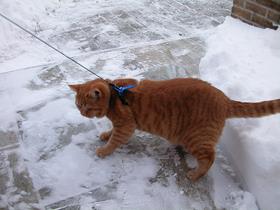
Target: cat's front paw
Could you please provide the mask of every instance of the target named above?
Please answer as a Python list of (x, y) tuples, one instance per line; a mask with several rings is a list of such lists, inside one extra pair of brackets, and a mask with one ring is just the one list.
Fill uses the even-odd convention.
[(96, 155), (101, 158), (103, 158), (107, 156), (112, 153), (111, 151), (104, 147), (98, 147), (96, 150)]
[(111, 135), (111, 131), (107, 131), (109, 132), (104, 132), (100, 134), (100, 139), (103, 141), (108, 141)]

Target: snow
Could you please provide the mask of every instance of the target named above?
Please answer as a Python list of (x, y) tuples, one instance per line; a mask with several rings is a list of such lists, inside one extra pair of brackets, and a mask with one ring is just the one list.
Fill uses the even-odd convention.
[[(252, 194), (245, 191), (239, 189), (233, 181), (227, 177), (223, 176), (222, 175), (221, 173), (217, 173), (217, 171), (221, 171), (217, 168), (217, 166), (215, 163), (211, 170), (211, 175), (213, 178), (214, 188), (213, 195), (212, 195), (215, 199), (215, 203), (218, 208), (233, 209), (244, 209), (242, 210), (250, 209), (250, 210), (254, 209), (258, 209), (255, 198)], [(227, 170), (232, 170), (231, 168), (229, 169), (227, 164), (226, 166)], [(233, 173), (233, 176), (237, 176), (234, 172), (230, 172)], [(224, 195), (228, 195), (225, 198)]]
[(0, 117), (2, 121), (0, 127), (1, 130), (5, 130), (8, 129), (15, 119), (18, 119), (17, 111), (27, 109), (42, 102), (47, 98), (54, 97), (58, 91), (51, 88), (45, 91), (37, 90), (39, 91), (32, 91), (26, 87), (30, 79), (35, 77), (38, 72), (36, 68), (34, 71), (13, 72), (9, 75), (5, 74), (0, 78), (0, 90), (1, 88), (0, 94), (1, 100), (0, 113)]
[[(210, 82), (215, 86), (223, 91), (234, 100), (247, 101), (253, 102), (280, 98), (280, 30), (261, 29), (250, 26), (232, 18), (228, 17), (224, 23), (216, 28), (207, 39), (207, 51), (205, 57), (201, 60), (200, 67), (201, 78)], [(279, 127), (280, 121), (279, 114), (276, 115), (257, 119), (231, 119), (227, 121), (226, 126), (221, 142), (229, 153), (236, 168), (243, 180), (249, 191), (255, 195), (261, 209), (279, 209), (280, 203), (279, 199), (280, 195), (280, 182), (279, 178), (280, 170), (280, 142), (279, 144), (280, 132)]]
[[(33, 66), (45, 63), (51, 59), (52, 59), (51, 53), (52, 51), (47, 49), (39, 43), (24, 32), (14, 26), (1, 17), (0, 20), (0, 63), (8, 59), (8, 63), (7, 61), (1, 65), (0, 73), (14, 70), (21, 68)], [(43, 30), (47, 30), (49, 26), (46, 21), (52, 18), (50, 14), (51, 11), (56, 9), (60, 4), (58, 0), (54, 0), (46, 1), (41, 2), (32, 0), (14, 0), (11, 4), (11, 1), (7, 0), (1, 0), (0, 3), (1, 7), (0, 8), (2, 14), (10, 18), (14, 21), (18, 23), (22, 26), (36, 34)], [(12, 60), (9, 59), (17, 57), (17, 64)], [(30, 59), (31, 56), (34, 59)]]

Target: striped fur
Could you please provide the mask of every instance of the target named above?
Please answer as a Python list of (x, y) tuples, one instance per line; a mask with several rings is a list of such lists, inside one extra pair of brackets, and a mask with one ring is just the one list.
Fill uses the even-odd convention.
[(71, 89), (77, 92), (76, 99), (76, 103), (82, 115), (90, 118), (107, 116), (112, 122), (113, 126), (112, 130), (102, 133), (100, 138), (108, 143), (97, 149), (96, 152), (99, 157), (104, 157), (110, 154), (121, 145), (127, 143), (129, 139), (136, 129), (142, 130), (166, 138), (172, 143), (180, 145), (197, 159), (198, 163), (198, 167), (188, 172), (187, 176), (192, 180), (196, 180), (205, 174), (211, 166), (215, 158), (215, 146), (221, 134), (226, 118), (241, 117), (259, 117), (280, 112), (280, 99), (276, 100), (256, 103), (245, 103), (231, 100), (222, 92), (216, 88), (205, 82), (197, 79), (183, 78), (171, 79), (173, 80), (157, 81), (144, 80), (139, 82), (133, 79), (123, 79), (112, 81), (116, 85), (121, 86), (132, 84), (137, 86), (125, 95), (128, 102), (128, 106), (122, 104), (115, 91), (111, 89), (107, 82), (97, 79), (84, 84), (74, 85), (70, 85)]

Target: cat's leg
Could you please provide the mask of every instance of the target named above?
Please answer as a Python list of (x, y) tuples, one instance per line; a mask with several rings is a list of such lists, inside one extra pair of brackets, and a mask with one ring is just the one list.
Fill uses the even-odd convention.
[(134, 132), (136, 128), (136, 126), (134, 125), (124, 125), (126, 126), (119, 127), (115, 127), (113, 128), (111, 136), (107, 143), (103, 146), (96, 149), (96, 154), (100, 157), (102, 158), (106, 156), (111, 154), (116, 149), (123, 144), (126, 144)]
[(182, 143), (186, 151), (188, 151), (192, 156), (196, 158), (198, 165), (196, 168), (190, 170), (187, 174), (187, 176), (190, 180), (195, 181), (197, 180), (204, 175), (205, 175), (212, 165), (215, 159), (215, 146), (217, 142), (220, 132), (219, 130), (214, 130), (214, 131), (211, 129), (207, 131), (208, 130), (202, 129), (204, 130), (197, 130), (194, 135), (190, 135), (189, 137), (184, 140), (186, 141)]
[(110, 138), (112, 134), (113, 129), (110, 130), (105, 132), (102, 132), (100, 135), (100, 139), (103, 141), (108, 141)]
[(206, 174), (212, 165), (215, 159), (215, 150), (214, 148), (208, 149), (202, 149), (199, 151), (192, 153), (193, 156), (197, 159), (198, 165), (195, 169), (191, 169), (191, 170), (187, 172), (187, 176), (190, 180), (195, 181)]

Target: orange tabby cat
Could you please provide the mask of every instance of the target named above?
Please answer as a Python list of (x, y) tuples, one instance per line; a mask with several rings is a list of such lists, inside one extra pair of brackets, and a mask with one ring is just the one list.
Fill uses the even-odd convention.
[(161, 81), (156, 81), (144, 80), (139, 82), (133, 79), (121, 79), (110, 82), (119, 86), (125, 86), (129, 84), (136, 86), (124, 95), (129, 105), (123, 105), (116, 91), (112, 89), (108, 82), (100, 79), (95, 80), (82, 84), (68, 86), (76, 92), (76, 104), (83, 116), (91, 118), (96, 117), (100, 118), (106, 116), (112, 121), (113, 129), (101, 134), (100, 138), (108, 143), (104, 146), (97, 148), (96, 152), (99, 157), (104, 157), (110, 154), (121, 145), (127, 143), (133, 132), (137, 129), (152, 133), (168, 139), (172, 143), (180, 145), (197, 159), (199, 165), (194, 169), (189, 171), (187, 175), (191, 180), (196, 180), (205, 174), (211, 166), (215, 158), (215, 146), (221, 133), (227, 118), (242, 117), (260, 117), (280, 112), (280, 99), (255, 103), (245, 103), (231, 100), (222, 92), (216, 88), (205, 82), (197, 79), (184, 78)]

